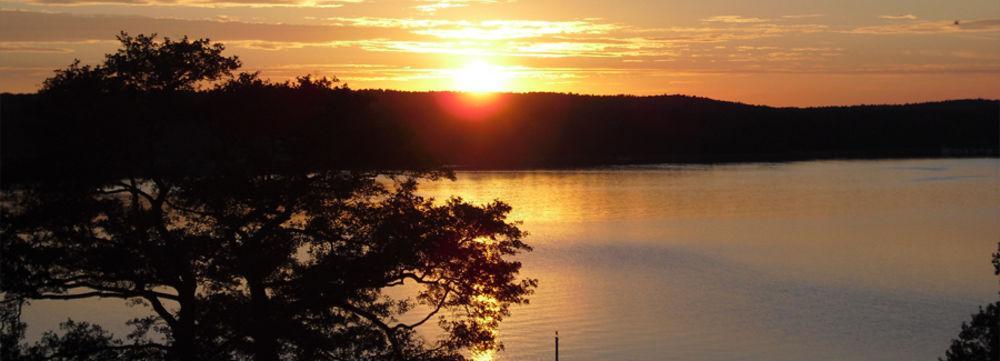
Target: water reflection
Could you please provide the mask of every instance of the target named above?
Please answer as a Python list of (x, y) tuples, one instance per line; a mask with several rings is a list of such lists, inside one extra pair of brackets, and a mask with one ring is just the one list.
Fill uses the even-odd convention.
[[(479, 294), (474, 297), (471, 305), (477, 326), (488, 331), (494, 340), (499, 341), (499, 333), (500, 321), (498, 318), (502, 308), (499, 302), (496, 298), (485, 293), (481, 284), (473, 287)], [(497, 343), (495, 342), (490, 344), (475, 346), (470, 350), (471, 357), (473, 361), (492, 361), (494, 356), (497, 351)], [(495, 241), (485, 237), (478, 237), (475, 241), (489, 245)], [(499, 255), (491, 253), (487, 253), (487, 257), (494, 257)], [(487, 248), (487, 252), (492, 251), (494, 248)]]
[(488, 349), (480, 351), (473, 350), (471, 357), (473, 361), (493, 361), (496, 351), (493, 349)]
[[(498, 302), (494, 297), (480, 295), (474, 298), (474, 308), (480, 310), (476, 317), (476, 321), (479, 326), (488, 330), (495, 339), (499, 340), (499, 321), (493, 316), (501, 310)], [(492, 361), (497, 350), (496, 345), (474, 347), (470, 350), (472, 361)]]
[[(992, 243), (981, 240), (983, 233), (998, 226), (996, 210), (1000, 204), (1000, 161), (993, 159), (964, 159), (960, 160), (925, 160), (830, 162), (678, 167), (644, 167), (584, 170), (514, 172), (462, 172), (455, 182), (446, 181), (423, 185), (424, 193), (443, 199), (455, 194), (478, 203), (500, 198), (513, 205), (512, 219), (524, 221), (530, 243), (540, 251), (574, 245), (618, 244), (672, 246), (716, 254), (777, 273), (806, 276), (832, 282), (883, 287), (897, 285), (953, 292), (975, 289), (989, 273), (989, 265), (976, 265)], [(927, 173), (935, 173), (940, 179), (927, 182)], [(881, 272), (879, 268), (894, 269), (899, 272)]]
[(561, 353), (564, 359), (583, 360), (627, 359), (636, 360), (790, 360), (813, 359), (868, 360), (908, 360), (941, 354), (960, 324), (978, 305), (993, 300), (997, 291), (988, 260), (1000, 231), (1000, 161), (993, 159), (960, 159), (733, 165), (710, 167), (667, 167), (521, 172), (459, 172), (457, 181), (424, 185), (424, 193), (443, 199), (455, 194), (479, 203), (502, 198), (514, 206), (513, 219), (522, 220), (536, 251), (522, 257), (525, 276), (542, 280), (530, 305), (516, 308), (500, 327), (506, 349), (489, 355), (494, 360), (551, 359), (551, 330), (559, 329), (564, 336)]

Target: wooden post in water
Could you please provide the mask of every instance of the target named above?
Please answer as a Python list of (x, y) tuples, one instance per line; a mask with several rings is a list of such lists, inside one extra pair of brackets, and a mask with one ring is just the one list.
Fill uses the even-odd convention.
[(555, 331), (555, 361), (559, 361), (559, 340), (558, 331)]

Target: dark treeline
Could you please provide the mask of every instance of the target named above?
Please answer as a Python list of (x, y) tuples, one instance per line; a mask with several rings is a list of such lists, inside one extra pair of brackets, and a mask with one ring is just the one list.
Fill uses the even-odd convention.
[(931, 156), (967, 154), (997, 155), (999, 102), (987, 100), (965, 100), (907, 105), (863, 106), (815, 108), (778, 108), (748, 105), (680, 95), (643, 97), (629, 96), (591, 96), (545, 93), (499, 95), (486, 110), (478, 110), (462, 103), (461, 96), (449, 93), (406, 93), (390, 91), (368, 91), (377, 102), (373, 108), (385, 114), (379, 118), (401, 124), (414, 135), (420, 150), (445, 163), (471, 167), (538, 167), (667, 162), (714, 162), (760, 160), (792, 160), (809, 158)]
[(369, 101), (364, 94), (333, 86), (329, 80), (304, 77), (293, 84), (270, 84), (255, 79), (233, 82), (226, 87), (204, 92), (136, 92), (84, 94), (3, 95), (2, 120), (3, 176), (5, 180), (91, 176), (114, 177), (124, 174), (191, 175), (221, 172), (264, 173), (302, 168), (413, 168), (423, 162), (408, 156), (401, 145), (400, 128), (393, 124), (356, 118), (367, 111)]
[[(960, 100), (917, 104), (811, 108), (778, 108), (740, 104), (686, 96), (589, 96), (551, 93), (501, 94), (485, 99), (449, 92), (356, 91), (311, 78), (276, 84), (249, 78), (213, 90), (164, 93), (5, 94), (0, 98), (3, 177), (8, 180), (33, 176), (58, 176), (113, 172), (144, 167), (161, 172), (211, 171), (231, 163), (234, 154), (262, 171), (302, 166), (344, 168), (372, 167), (408, 168), (441, 165), (475, 168), (519, 168), (579, 166), (626, 163), (768, 161), (828, 158), (998, 156), (998, 102), (994, 100)], [(211, 161), (225, 157), (225, 163)]]

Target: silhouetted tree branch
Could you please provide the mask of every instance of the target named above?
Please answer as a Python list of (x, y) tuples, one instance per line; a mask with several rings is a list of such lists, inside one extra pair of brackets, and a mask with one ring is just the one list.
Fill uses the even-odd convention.
[[(986, 305), (985, 309), (980, 305), (978, 313), (972, 315), (972, 320), (968, 323), (963, 322), (958, 338), (954, 339), (945, 354), (945, 358), (939, 358), (939, 361), (987, 361), (1000, 360), (1000, 301)], [(995, 275), (1000, 275), (1000, 243), (998, 243), (998, 252), (992, 255), (992, 263), (994, 267)]]

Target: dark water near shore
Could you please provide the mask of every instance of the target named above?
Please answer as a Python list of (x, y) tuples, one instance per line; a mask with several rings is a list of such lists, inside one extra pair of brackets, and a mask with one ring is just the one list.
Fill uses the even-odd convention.
[[(932, 159), (920, 160), (833, 161), (707, 166), (653, 166), (547, 171), (459, 172), (457, 182), (443, 181), (422, 185), (423, 193), (442, 199), (454, 194), (479, 203), (499, 198), (513, 205), (512, 219), (521, 220), (535, 251), (522, 257), (523, 275), (541, 280), (530, 305), (517, 307), (499, 331), (507, 349), (491, 356), (497, 360), (552, 360), (552, 331), (561, 332), (561, 360), (935, 360), (978, 306), (997, 299), (1000, 289), (989, 260), (1000, 238), (1000, 159)], [(68, 317), (104, 324), (120, 336), (127, 332), (123, 322), (144, 310), (124, 307), (119, 300), (37, 301), (24, 314), (31, 339)]]

